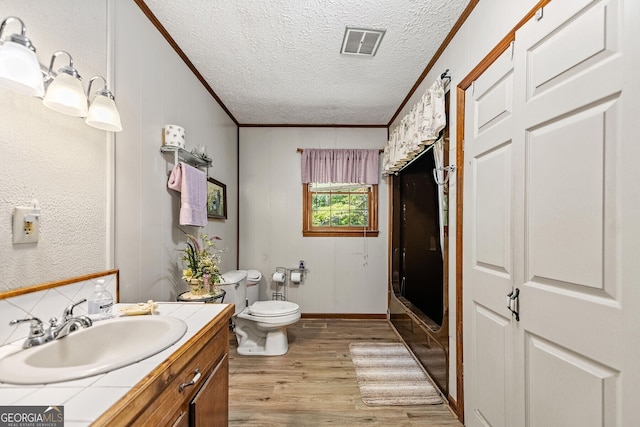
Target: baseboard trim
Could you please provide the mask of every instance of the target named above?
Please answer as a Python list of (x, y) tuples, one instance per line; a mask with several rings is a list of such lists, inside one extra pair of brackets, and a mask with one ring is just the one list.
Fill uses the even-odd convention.
[(452, 411), (459, 420), (460, 418), (459, 409), (458, 407), (457, 400), (450, 395), (446, 396), (448, 397), (449, 406)]
[(379, 314), (355, 313), (302, 313), (301, 316), (304, 319), (349, 319), (372, 320), (387, 320), (387, 315), (383, 313)]

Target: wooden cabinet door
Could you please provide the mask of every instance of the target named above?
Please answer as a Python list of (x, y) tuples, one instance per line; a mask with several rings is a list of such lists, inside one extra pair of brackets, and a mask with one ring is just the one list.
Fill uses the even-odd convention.
[(228, 355), (224, 355), (224, 357), (205, 381), (201, 388), (190, 403), (190, 425), (193, 427), (204, 427), (227, 426), (228, 422), (228, 400), (229, 370)]
[(172, 427), (189, 427), (189, 416), (188, 412), (182, 412), (178, 417), (174, 423), (173, 422)]

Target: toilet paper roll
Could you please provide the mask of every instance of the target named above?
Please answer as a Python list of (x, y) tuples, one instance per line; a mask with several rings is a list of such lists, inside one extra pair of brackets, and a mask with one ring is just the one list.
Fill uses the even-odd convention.
[(291, 272), (291, 282), (295, 284), (299, 284), (301, 282), (302, 274), (299, 272)]
[(185, 129), (177, 125), (165, 125), (163, 129), (163, 145), (177, 147), (181, 148), (185, 148)]
[(285, 277), (284, 273), (280, 272), (275, 272), (272, 277), (272, 281), (277, 282), (284, 282)]

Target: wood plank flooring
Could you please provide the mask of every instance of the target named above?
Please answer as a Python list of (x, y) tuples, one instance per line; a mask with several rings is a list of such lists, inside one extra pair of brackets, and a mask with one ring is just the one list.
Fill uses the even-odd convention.
[(301, 319), (298, 323), (288, 328), (289, 351), (286, 355), (277, 357), (241, 356), (236, 353), (235, 335), (231, 333), (230, 348), (229, 414), (229, 426), (259, 427), (280, 426), (308, 426), (331, 425), (343, 427), (356, 426), (462, 426), (446, 404), (434, 405), (369, 407), (362, 402), (349, 352), (349, 344), (353, 342), (396, 342), (401, 341), (386, 320)]

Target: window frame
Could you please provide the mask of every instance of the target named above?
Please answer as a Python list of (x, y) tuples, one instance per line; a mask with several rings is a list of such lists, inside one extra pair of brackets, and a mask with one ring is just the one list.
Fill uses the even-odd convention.
[(378, 184), (372, 184), (369, 196), (368, 208), (369, 212), (369, 225), (366, 227), (320, 227), (312, 225), (313, 204), (312, 203), (313, 192), (309, 190), (309, 183), (302, 183), (303, 207), (302, 211), (303, 221), (303, 237), (376, 237), (379, 235), (378, 224)]

